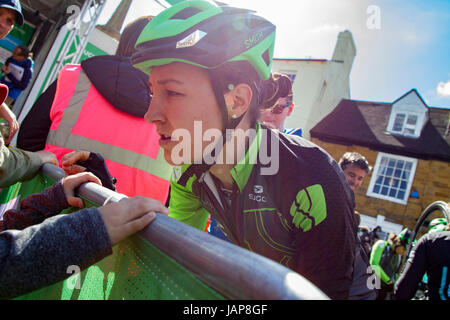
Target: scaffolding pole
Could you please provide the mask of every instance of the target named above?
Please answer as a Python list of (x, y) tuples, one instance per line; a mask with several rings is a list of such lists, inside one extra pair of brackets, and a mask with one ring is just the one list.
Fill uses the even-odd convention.
[[(69, 30), (67, 38), (61, 50), (56, 59), (55, 64), (50, 74), (45, 83), (44, 90), (58, 77), (59, 72), (66, 63), (78, 63), (88, 42), (89, 37), (99, 18), (106, 3), (106, 0), (88, 0), (83, 5), (77, 18), (77, 22), (73, 26), (66, 28)], [(75, 52), (70, 53), (73, 44), (75, 47)], [(72, 23), (72, 21), (68, 21), (66, 25)]]

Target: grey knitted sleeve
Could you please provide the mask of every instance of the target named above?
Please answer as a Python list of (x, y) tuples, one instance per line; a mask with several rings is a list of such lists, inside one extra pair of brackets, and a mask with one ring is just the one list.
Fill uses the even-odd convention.
[(20, 231), (16, 230), (8, 230), (0, 233), (0, 299), (9, 299), (60, 281), (72, 275), (67, 272), (69, 266), (76, 265), (82, 270), (97, 262), (106, 256), (112, 253), (111, 243), (101, 216), (97, 208), (84, 209), (68, 215), (60, 215), (49, 218), (40, 224), (32, 226)]

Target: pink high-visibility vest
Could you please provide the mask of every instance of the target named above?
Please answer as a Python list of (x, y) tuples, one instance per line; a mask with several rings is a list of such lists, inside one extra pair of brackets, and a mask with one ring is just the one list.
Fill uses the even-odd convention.
[(149, 197), (159, 200), (164, 204), (167, 199), (172, 168), (164, 159), (163, 152), (158, 143), (159, 136), (154, 125), (147, 122), (142, 118), (136, 117), (116, 109), (102, 96), (92, 84), (82, 69), (80, 65), (68, 64), (60, 71), (57, 82), (57, 87), (50, 113), (50, 117), (52, 122), (46, 143), (45, 149), (54, 153), (60, 162), (63, 155), (74, 150), (85, 150), (101, 154), (104, 158), (111, 175), (117, 179), (116, 187), (117, 191), (131, 197), (137, 195)]

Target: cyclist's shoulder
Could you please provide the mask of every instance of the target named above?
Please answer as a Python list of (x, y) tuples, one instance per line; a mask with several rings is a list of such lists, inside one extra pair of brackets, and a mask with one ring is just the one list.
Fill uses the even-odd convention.
[(278, 136), (279, 138), (279, 148), (280, 170), (293, 173), (292, 170), (300, 172), (304, 175), (306, 174), (311, 175), (315, 175), (328, 171), (338, 171), (338, 166), (336, 162), (328, 152), (316, 144), (299, 136), (279, 132)]
[(298, 135), (282, 132), (278, 132), (277, 134), (280, 144), (280, 148), (281, 152), (294, 154), (301, 155), (301, 154), (314, 156), (322, 158), (328, 158), (331, 156), (323, 148), (313, 142), (302, 137)]
[(192, 165), (190, 164), (186, 164), (188, 165), (173, 166), (172, 170), (171, 181), (171, 188), (181, 188), (190, 190), (193, 182), (197, 179), (197, 177), (193, 171), (192, 173)]

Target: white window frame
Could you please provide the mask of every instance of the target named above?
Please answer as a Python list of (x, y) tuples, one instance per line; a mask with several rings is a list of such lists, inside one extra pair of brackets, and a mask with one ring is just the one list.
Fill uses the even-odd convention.
[[(417, 166), (418, 160), (414, 158), (396, 155), (385, 153), (378, 153), (376, 162), (373, 171), (370, 183), (366, 194), (367, 196), (381, 199), (397, 203), (406, 205), (408, 201)], [(389, 162), (390, 159), (396, 160), (400, 160), (409, 162), (412, 164), (408, 181), (405, 191), (404, 199), (399, 199), (388, 195), (384, 195), (377, 193), (373, 192), (376, 182), (379, 176), (378, 172), (379, 172), (381, 162), (383, 157), (387, 157)]]
[[(400, 135), (414, 137), (418, 137), (419, 135), (419, 130), (420, 130), (419, 126), (420, 118), (421, 120), (420, 114), (414, 112), (402, 111), (397, 111), (393, 116), (392, 122), (390, 128), (390, 132), (394, 134), (398, 134)], [(404, 120), (403, 121), (401, 131), (394, 131), (395, 120), (396, 120), (398, 114), (404, 114), (405, 116)], [(407, 123), (408, 117), (410, 116), (416, 116), (417, 118), (416, 123), (415, 125), (411, 125)], [(406, 129), (410, 129), (414, 131), (414, 133), (413, 134), (409, 133), (405, 133)]]

